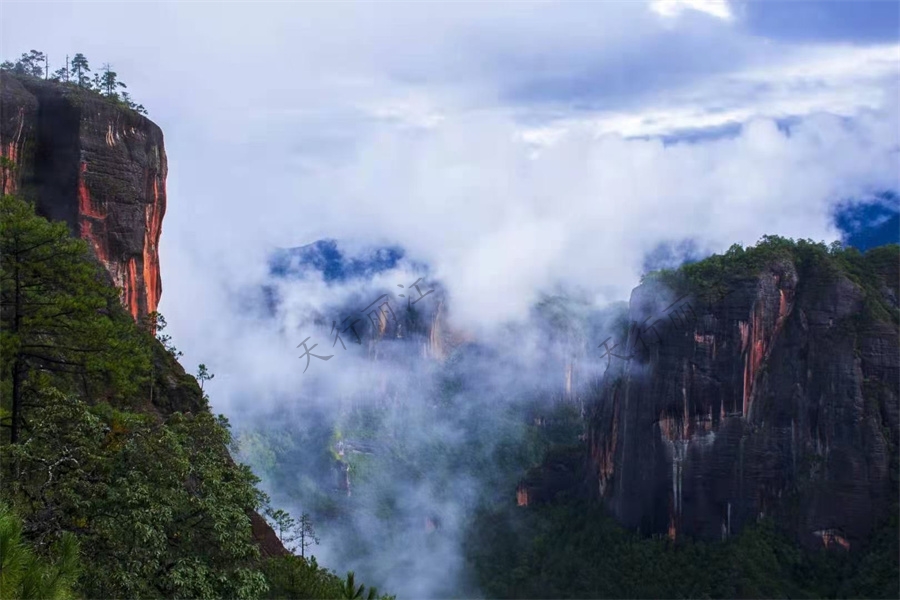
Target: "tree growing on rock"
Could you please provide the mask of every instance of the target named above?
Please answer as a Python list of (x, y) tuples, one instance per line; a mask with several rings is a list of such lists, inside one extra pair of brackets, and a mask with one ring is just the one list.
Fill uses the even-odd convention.
[(90, 80), (87, 74), (90, 70), (88, 61), (82, 53), (76, 53), (71, 62), (72, 71), (76, 77), (75, 81), (79, 87), (86, 87), (90, 88)]
[(131, 109), (141, 114), (147, 115), (147, 110), (143, 105), (133, 102), (128, 92), (122, 92), (121, 97), (123, 103)]
[(210, 373), (206, 365), (201, 363), (198, 367), (198, 371), (196, 377), (200, 384), (201, 391), (203, 392), (204, 382), (212, 379), (216, 376), (214, 374)]
[(55, 71), (52, 76), (51, 79), (56, 81), (60, 81), (68, 83), (70, 79), (70, 74), (69, 65), (70, 63), (68, 54), (66, 55), (65, 66)]
[(103, 93), (109, 98), (119, 99), (118, 88), (127, 88), (126, 84), (118, 80), (117, 72), (111, 70), (111, 66), (108, 63), (104, 65), (104, 72), (100, 79), (100, 83)]
[(288, 512), (281, 509), (275, 510), (270, 508), (266, 510), (266, 514), (272, 522), (279, 538), (287, 549), (292, 552), (300, 551), (301, 557), (305, 558), (305, 550), (320, 541), (315, 532), (310, 515), (304, 512), (298, 522)]
[(315, 544), (319, 544), (319, 540), (312, 525), (312, 521), (308, 513), (303, 513), (297, 525), (296, 535), (296, 539), (299, 543), (299, 547), (301, 552), (301, 557), (305, 557), (305, 550)]

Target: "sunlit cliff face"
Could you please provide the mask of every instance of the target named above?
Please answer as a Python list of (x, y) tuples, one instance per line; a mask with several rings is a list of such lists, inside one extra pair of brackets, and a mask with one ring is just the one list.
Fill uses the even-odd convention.
[(166, 203), (167, 162), (161, 130), (146, 118), (122, 106), (113, 104), (94, 94), (34, 78), (18, 78), (4, 73), (2, 80), (2, 114), (14, 116), (0, 123), (0, 151), (4, 160), (1, 184), (3, 193), (22, 193), (35, 202), (38, 213), (51, 219), (66, 222), (73, 233), (86, 241), (121, 292), (122, 302), (136, 320), (157, 309), (162, 291), (158, 249)]
[[(165, 154), (161, 146), (152, 149), (157, 161), (157, 167), (144, 167), (143, 172), (144, 187), (140, 196), (143, 206), (129, 207), (125, 209), (136, 214), (127, 216), (115, 214), (120, 207), (113, 203), (103, 191), (92, 196), (90, 170), (98, 167), (83, 160), (80, 165), (78, 179), (78, 220), (80, 237), (89, 243), (99, 261), (104, 265), (122, 294), (122, 302), (136, 320), (156, 310), (160, 300), (162, 289), (158, 250), (166, 204), (165, 180), (166, 176)], [(119, 252), (110, 252), (111, 238), (114, 234), (110, 229), (109, 221), (135, 223), (131, 236), (141, 240), (138, 254), (118, 248)], [(110, 149), (123, 142), (122, 137), (137, 135), (136, 129), (113, 133), (112, 123), (104, 140)], [(110, 218), (110, 206), (114, 214)]]

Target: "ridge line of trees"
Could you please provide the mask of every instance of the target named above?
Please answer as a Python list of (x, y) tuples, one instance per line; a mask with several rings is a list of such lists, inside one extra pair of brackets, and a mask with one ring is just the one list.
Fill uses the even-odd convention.
[(92, 78), (88, 75), (91, 71), (88, 59), (81, 53), (76, 53), (71, 59), (66, 54), (65, 65), (51, 73), (48, 56), (43, 52), (33, 49), (23, 54), (14, 62), (7, 60), (0, 63), (0, 70), (12, 72), (19, 75), (25, 75), (68, 84), (95, 92), (115, 102), (122, 104), (139, 113), (146, 115), (147, 111), (143, 105), (134, 102), (126, 91), (127, 85), (119, 80), (118, 76), (109, 63), (105, 63), (99, 72), (94, 72)]

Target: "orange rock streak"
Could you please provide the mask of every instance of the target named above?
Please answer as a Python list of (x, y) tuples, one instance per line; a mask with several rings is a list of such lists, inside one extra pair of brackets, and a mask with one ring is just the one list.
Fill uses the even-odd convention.
[(517, 489), (516, 496), (517, 494), (517, 506), (529, 506), (529, 498), (527, 489), (523, 486), (520, 485)]
[(137, 319), (139, 314), (139, 304), (138, 300), (140, 284), (137, 278), (137, 259), (133, 257), (128, 260), (126, 272), (123, 284), (123, 302), (133, 316)]
[(615, 458), (618, 440), (619, 408), (617, 393), (614, 400), (612, 427), (608, 435), (594, 435), (591, 444), (591, 455), (593, 463), (598, 470), (599, 495), (604, 496), (608, 485), (615, 472)]
[[(152, 202), (145, 207), (145, 237), (143, 251), (143, 281), (145, 288), (148, 313), (156, 311), (161, 295), (161, 280), (159, 268), (158, 245), (161, 233), (162, 215), (159, 194), (159, 185), (158, 178), (154, 176), (152, 186)], [(136, 319), (138, 314), (133, 313)]]
[(2, 156), (16, 165), (16, 169), (2, 167), (2, 194), (14, 194), (17, 189), (18, 174), (15, 172), (19, 167), (19, 149), (24, 128), (25, 115), (24, 114), (24, 109), (20, 109), (18, 116), (18, 124), (15, 136), (2, 150)]
[(97, 257), (110, 271), (115, 280), (114, 270), (110, 264), (106, 235), (98, 235), (95, 231), (95, 224), (106, 219), (105, 211), (100, 207), (95, 207), (85, 180), (85, 174), (87, 170), (87, 164), (82, 162), (79, 169), (77, 189), (79, 208), (78, 220), (80, 237), (88, 242), (93, 248)]

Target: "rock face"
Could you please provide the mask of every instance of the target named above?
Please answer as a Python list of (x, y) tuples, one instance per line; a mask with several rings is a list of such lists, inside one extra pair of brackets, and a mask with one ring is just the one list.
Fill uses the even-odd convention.
[(156, 310), (162, 291), (157, 248), (166, 206), (166, 187), (167, 162), (160, 128), (147, 118), (123, 106), (112, 103), (97, 95), (69, 85), (0, 72), (0, 151), (5, 158), (0, 183), (4, 193), (13, 193), (34, 201), (39, 214), (53, 220), (65, 221), (73, 233), (87, 241), (122, 293), (122, 302), (136, 319)]
[[(897, 494), (898, 391), (897, 252), (877, 276), (877, 301), (895, 312), (872, 317), (873, 290), (843, 271), (781, 259), (756, 275), (731, 284), (727, 297), (707, 304), (687, 297), (690, 306), (656, 327), (661, 335), (644, 335), (627, 360), (601, 385), (589, 416), (588, 436), (590, 481), (594, 492), (625, 526), (646, 532), (717, 539), (733, 534), (762, 516), (771, 516), (807, 546), (850, 547), (867, 536), (888, 511)], [(644, 323), (663, 292), (659, 283), (648, 283), (633, 290), (629, 314), (632, 323)]]

